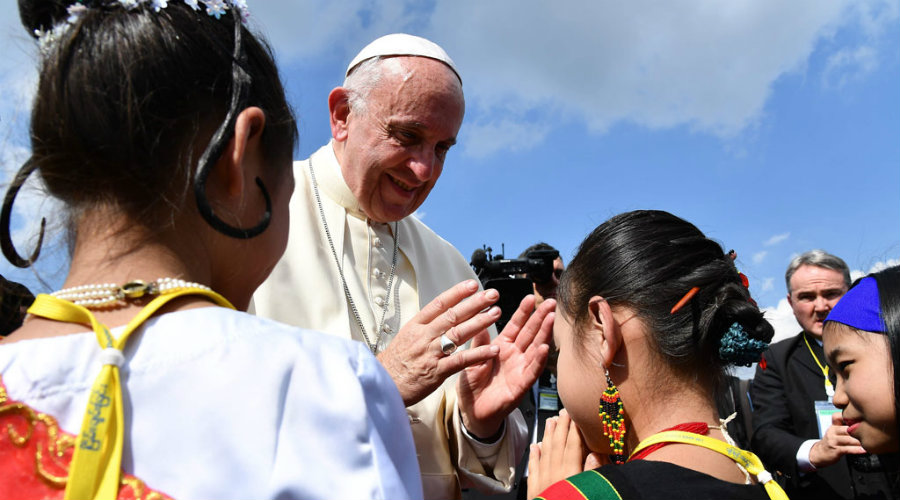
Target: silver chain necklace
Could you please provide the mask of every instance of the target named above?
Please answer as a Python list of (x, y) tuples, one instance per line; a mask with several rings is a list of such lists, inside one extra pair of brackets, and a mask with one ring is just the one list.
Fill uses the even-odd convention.
[(370, 339), (355, 303), (350, 293), (346, 279), (326, 219), (311, 159), (309, 158), (309, 168), (314, 194), (325, 233), (339, 274), (346, 299), (359, 329), (363, 335), (365, 341), (372, 353), (376, 353), (382, 334), (386, 315), (390, 301), (390, 294), (394, 278), (398, 256), (399, 234), (397, 221), (393, 225), (394, 242), (391, 268), (388, 281), (386, 295), (381, 313), (381, 319), (377, 326), (374, 341)]

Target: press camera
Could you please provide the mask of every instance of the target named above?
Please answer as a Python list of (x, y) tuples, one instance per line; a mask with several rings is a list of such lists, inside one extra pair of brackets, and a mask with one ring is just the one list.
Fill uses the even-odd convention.
[(502, 254), (493, 255), (491, 247), (484, 246), (473, 252), (470, 264), (481, 282), (484, 289), (495, 288), (500, 294), (500, 298), (497, 303), (501, 310), (501, 317), (496, 323), (497, 330), (501, 331), (518, 307), (522, 299), (527, 295), (533, 293), (532, 283), (541, 284), (549, 282), (552, 278), (554, 270), (553, 263), (559, 256), (559, 252), (555, 250), (534, 250), (529, 252), (521, 259), (505, 259)]

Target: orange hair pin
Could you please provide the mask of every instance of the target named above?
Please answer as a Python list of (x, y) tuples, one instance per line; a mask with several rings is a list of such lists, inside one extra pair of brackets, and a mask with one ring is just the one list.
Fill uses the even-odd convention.
[(669, 314), (674, 314), (684, 306), (688, 302), (699, 292), (700, 288), (695, 286), (688, 291), (675, 305), (671, 310)]

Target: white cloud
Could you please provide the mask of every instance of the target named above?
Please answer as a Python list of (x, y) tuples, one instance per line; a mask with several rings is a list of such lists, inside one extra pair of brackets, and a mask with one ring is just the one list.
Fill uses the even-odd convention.
[(761, 292), (765, 292), (770, 291), (774, 289), (774, 278), (772, 277), (768, 277), (763, 280), (761, 287)]
[(754, 254), (753, 254), (752, 258), (752, 262), (757, 265), (761, 264), (768, 254), (768, 252), (766, 251), (761, 251)]
[[(254, 27), (261, 31), (274, 47), (280, 61), (326, 56), (335, 58), (345, 64), (366, 44), (377, 37), (391, 32), (402, 31), (413, 33), (425, 23), (421, 17), (423, 13), (414, 11), (415, 4), (409, 1), (391, 0), (372, 2), (365, 0), (342, 0), (338, 1), (315, 0), (311, 1), (254, 1), (250, 7)], [(342, 80), (342, 74), (334, 75), (337, 82)]]
[[(253, 23), (271, 41), (282, 64), (300, 59), (343, 66), (364, 44), (387, 32), (402, 31), (424, 35), (443, 45), (460, 67), (469, 104), (466, 151), (473, 156), (488, 155), (498, 150), (523, 149), (541, 143), (547, 135), (546, 118), (577, 120), (599, 133), (618, 123), (628, 122), (651, 128), (683, 126), (727, 139), (752, 129), (762, 116), (774, 82), (789, 72), (805, 72), (811, 53), (843, 27), (860, 27), (865, 39), (852, 49), (834, 44), (824, 48), (829, 59), (823, 80), (836, 86), (872, 71), (878, 61), (877, 38), (900, 17), (897, 0), (758, 0), (658, 2), (639, 0), (624, 3), (575, 0), (553, 3), (530, 0), (440, 0), (430, 3), (396, 0), (373, 2), (365, 0), (257, 2), (252, 6)], [(33, 44), (19, 23), (17, 8), (0, 9), (0, 84), (5, 91), (0, 99), (0, 120), (9, 121), (6, 104), (30, 102), (30, 94), (8, 89), (29, 89), (33, 84)], [(332, 76), (338, 84), (342, 74)]]
[(542, 142), (549, 130), (548, 126), (538, 123), (529, 123), (521, 121), (505, 120), (486, 122), (469, 123), (463, 131), (464, 137), (462, 143), (467, 155), (478, 158), (485, 157), (497, 151), (504, 150), (516, 151), (529, 148), (533, 145)]
[[(3, 91), (0, 95), (0, 148), (4, 149), (21, 147), (27, 144), (27, 133), (31, 103), (36, 82), (36, 43), (26, 32), (19, 20), (18, 10), (9, 4), (6, 9), (0, 9), (0, 52), (3, 56), (0, 60), (0, 87)], [(4, 152), (4, 162), (9, 159)], [(5, 162), (3, 168), (8, 168)], [(8, 177), (3, 177), (5, 182)]]
[(424, 220), (427, 214), (426, 212), (420, 210), (416, 210), (412, 215), (418, 219), (420, 220)]
[(878, 58), (876, 50), (869, 46), (863, 46), (852, 49), (843, 49), (831, 55), (828, 59), (822, 75), (823, 86), (839, 90), (849, 83), (863, 79), (875, 70), (878, 65)]
[[(462, 0), (436, 3), (431, 33), (443, 42), (463, 73), (467, 95), (479, 112), (493, 114), (511, 111), (522, 117), (527, 112), (561, 114), (581, 120), (598, 133), (623, 120), (655, 129), (683, 125), (727, 139), (753, 126), (760, 118), (774, 82), (787, 73), (806, 71), (808, 59), (820, 40), (831, 37), (841, 26), (866, 24), (864, 31), (873, 35), (898, 16), (891, 0), (769, 1), (749, 0), (725, 2), (564, 2), (565, 6), (543, 2)], [(865, 53), (850, 59), (867, 68)]]
[(797, 322), (792, 310), (786, 298), (782, 298), (775, 307), (765, 307), (761, 308), (764, 314), (765, 319), (768, 320), (775, 330), (775, 334), (771, 342), (772, 343), (788, 338), (795, 335), (800, 332), (801, 328)]
[(782, 242), (786, 240), (790, 237), (790, 232), (786, 232), (780, 234), (774, 235), (764, 242), (764, 246), (772, 246)]
[(900, 259), (889, 259), (885, 261), (876, 262), (869, 270), (867, 274), (868, 274), (880, 271), (889, 267), (892, 267), (900, 265)]
[(877, 272), (887, 268), (900, 265), (900, 259), (887, 259), (887, 260), (875, 262), (867, 271), (857, 269), (853, 269), (850, 271), (851, 281), (855, 281), (856, 279), (861, 278), (869, 274)]

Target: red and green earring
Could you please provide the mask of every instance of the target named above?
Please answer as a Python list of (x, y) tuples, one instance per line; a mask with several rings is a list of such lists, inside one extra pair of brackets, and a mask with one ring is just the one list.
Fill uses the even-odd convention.
[(611, 380), (607, 369), (606, 376), (607, 388), (602, 395), (599, 407), (599, 416), (601, 420), (604, 435), (609, 437), (612, 454), (610, 458), (613, 464), (625, 464), (626, 458), (624, 451), (624, 437), (626, 432), (626, 428), (624, 416), (624, 408), (619, 393), (618, 389)]

